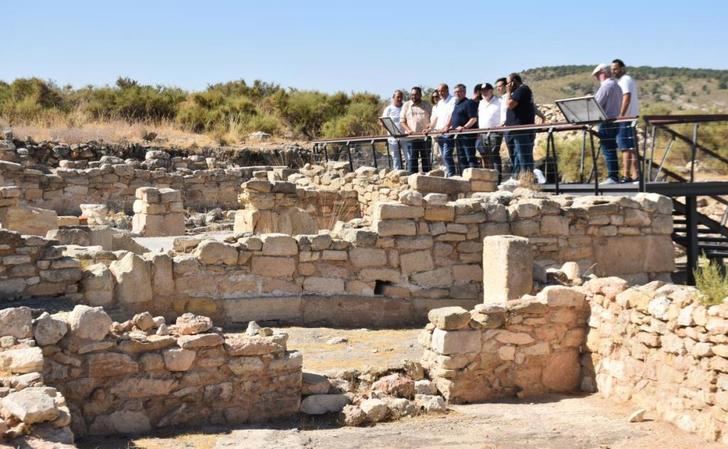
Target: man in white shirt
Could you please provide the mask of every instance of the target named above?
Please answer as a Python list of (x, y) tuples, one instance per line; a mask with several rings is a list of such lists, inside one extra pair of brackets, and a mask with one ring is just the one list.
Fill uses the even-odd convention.
[[(481, 92), (482, 98), (478, 106), (478, 120), (479, 128), (484, 129), (491, 129), (501, 126), (501, 102), (500, 98), (494, 95), (494, 87), (489, 83), (482, 83)], [(502, 162), (500, 156), (500, 148), (502, 141), (502, 135), (499, 133), (488, 133), (480, 136), (482, 152), (481, 155), (485, 163), (485, 168), (495, 168), (500, 175), (502, 168)]]
[[(455, 98), (449, 94), (449, 86), (443, 83), (438, 86), (437, 90), (440, 95), (440, 99), (437, 104), (433, 109), (430, 123), (425, 132), (444, 132), (448, 131), (451, 117), (455, 104)], [(454, 141), (452, 136), (441, 134), (436, 139), (439, 146), (441, 155), (450, 154), (454, 148)]]
[[(616, 59), (612, 61), (611, 68), (613, 74), (622, 90), (623, 95), (619, 117), (637, 117), (640, 111), (640, 107), (638, 95), (638, 89), (636, 83), (632, 77), (626, 74), (626, 67), (624, 63), (621, 59)], [(617, 136), (617, 146), (622, 155), (622, 175), (621, 182), (632, 182), (636, 181), (639, 175), (635, 150), (634, 139), (634, 129), (630, 123), (626, 122), (620, 123)]]
[[(402, 109), (404, 93), (400, 90), (395, 90), (393, 94), (391, 104), (386, 107), (382, 113), (382, 117), (389, 117), (392, 119), (399, 129), (400, 125), (401, 107)], [(389, 147), (392, 159), (392, 169), (399, 170), (403, 169), (399, 140), (391, 136), (388, 140)]]

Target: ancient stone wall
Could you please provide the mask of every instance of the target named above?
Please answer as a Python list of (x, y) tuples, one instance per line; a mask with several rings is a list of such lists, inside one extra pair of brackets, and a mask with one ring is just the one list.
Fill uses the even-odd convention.
[(728, 445), (728, 303), (709, 305), (701, 303), (699, 293), (695, 288), (655, 282), (639, 287), (628, 288), (625, 282), (618, 280), (598, 280), (585, 284), (590, 297), (591, 312), (585, 359), (589, 361), (585, 375), (585, 390), (591, 390), (595, 387), (603, 396), (619, 401), (632, 401), (647, 410), (648, 415), (669, 421), (686, 431), (697, 433), (709, 440), (719, 440)]
[(122, 210), (131, 215), (136, 188), (149, 186), (158, 187), (166, 187), (182, 191), (184, 205), (189, 208), (202, 211), (218, 207), (226, 209), (236, 209), (241, 182), (251, 178), (254, 171), (270, 169), (272, 167), (255, 167), (197, 170), (193, 171), (182, 169), (175, 171), (141, 169), (131, 163), (105, 163), (97, 167), (81, 169), (71, 168), (59, 168), (50, 174), (24, 167), (16, 163), (0, 161), (0, 170), (3, 174), (5, 184), (19, 187), (22, 193), (21, 199), (29, 205), (55, 210), (60, 215), (78, 215), (80, 211), (80, 204), (91, 203), (107, 204), (111, 210)]
[[(189, 314), (180, 316), (175, 324), (167, 325), (163, 318), (143, 313), (126, 322), (115, 324), (102, 308), (76, 306), (70, 314), (43, 315), (32, 322), (29, 308), (10, 309), (0, 312), (4, 334), (21, 326), (26, 334), (33, 331), (34, 341), (24, 334), (26, 347), (14, 352), (14, 347), (0, 353), (0, 371), (10, 369), (19, 374), (42, 370), (44, 382), (62, 393), (61, 407), (48, 405), (48, 421), (63, 419), (57, 426), (70, 425), (76, 437), (92, 434), (144, 433), (160, 427), (184, 425), (195, 426), (206, 424), (236, 424), (262, 421), (298, 413), (301, 394), (302, 354), (286, 349), (287, 334), (275, 334), (269, 329), (261, 329), (257, 335), (226, 336), (206, 317)], [(22, 408), (11, 402), (11, 395), (2, 399), (1, 406), (23, 421)], [(41, 405), (25, 403), (36, 411)]]
[(79, 299), (79, 282), (83, 276), (79, 261), (72, 257), (64, 256), (62, 247), (54, 245), (54, 241), (34, 236), (22, 235), (16, 232), (0, 229), (0, 302), (29, 297), (66, 296)]
[(418, 340), (424, 347), (422, 362), (440, 392), (452, 403), (480, 402), (515, 396), (522, 398), (536, 396), (551, 392), (571, 392), (579, 390), (581, 379), (580, 350), (584, 346), (589, 309), (583, 293), (567, 287), (551, 286), (539, 292), (537, 296), (525, 296), (501, 306), (478, 304), (471, 313), (459, 307), (432, 310), (428, 316), (430, 322)]

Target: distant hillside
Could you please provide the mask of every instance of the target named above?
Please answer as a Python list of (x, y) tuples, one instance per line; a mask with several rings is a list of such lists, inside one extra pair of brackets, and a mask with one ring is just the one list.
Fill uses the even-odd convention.
[[(677, 113), (681, 111), (685, 113), (694, 112), (728, 112), (728, 70), (699, 69), (668, 67), (628, 67), (628, 72), (638, 83), (643, 111), (655, 113), (666, 112)], [(590, 75), (595, 65), (568, 65), (533, 68), (522, 72), (525, 82), (532, 88), (537, 103), (550, 103), (557, 99), (578, 96), (594, 92), (597, 87), (596, 81)]]

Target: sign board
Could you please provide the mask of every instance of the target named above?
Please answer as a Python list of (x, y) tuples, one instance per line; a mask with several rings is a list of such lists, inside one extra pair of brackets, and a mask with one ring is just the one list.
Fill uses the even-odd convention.
[(572, 123), (586, 123), (599, 122), (607, 120), (606, 115), (603, 110), (594, 97), (595, 96), (587, 96), (567, 99), (557, 100), (555, 102), (563, 114), (567, 122)]

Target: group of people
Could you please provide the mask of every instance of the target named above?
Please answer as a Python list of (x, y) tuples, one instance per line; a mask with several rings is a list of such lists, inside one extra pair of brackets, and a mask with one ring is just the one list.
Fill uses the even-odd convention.
[[(506, 77), (497, 79), (494, 86), (486, 82), (475, 85), (472, 97), (468, 99), (465, 84), (456, 84), (451, 95), (447, 84), (442, 83), (432, 93), (429, 103), (423, 100), (421, 88), (416, 86), (411, 89), (408, 101), (404, 102), (404, 92), (398, 89), (394, 92), (391, 103), (383, 110), (383, 116), (391, 118), (403, 135), (436, 133), (433, 149), (423, 137), (389, 138), (389, 144), (394, 169), (402, 169), (402, 152), (406, 163), (406, 168), (410, 173), (427, 172), (432, 169), (432, 150), (439, 150), (447, 177), (458, 175), (466, 168), (495, 168), (500, 176), (504, 169), (500, 154), (501, 145), (505, 141), (511, 166), (512, 183), (524, 174), (533, 175), (539, 183), (546, 182), (540, 170), (534, 168), (533, 152), (535, 132), (531, 130), (512, 130), (501, 132), (447, 134), (452, 131), (460, 132), (471, 129), (493, 129), (506, 126), (533, 125), (537, 116), (544, 123), (546, 118), (535, 105), (532, 92), (518, 73), (512, 73)], [(601, 64), (592, 73), (601, 83), (595, 97), (609, 119), (624, 117), (636, 117), (639, 113), (639, 103), (635, 81), (626, 74), (626, 67), (621, 60), (615, 59), (611, 65)], [(608, 179), (604, 183), (632, 182), (638, 176), (632, 129), (629, 123), (617, 124), (608, 122), (600, 126), (601, 147), (608, 169)], [(623, 177), (618, 177), (617, 149), (622, 150)]]

